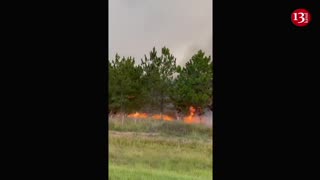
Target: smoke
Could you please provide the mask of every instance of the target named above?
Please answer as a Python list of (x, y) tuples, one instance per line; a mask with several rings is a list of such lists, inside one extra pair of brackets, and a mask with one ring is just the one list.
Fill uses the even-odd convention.
[(173, 55), (177, 58), (177, 64), (184, 66), (187, 61), (200, 49), (204, 51), (207, 55), (211, 55), (212, 47), (212, 0), (163, 0), (159, 1), (149, 0), (109, 0), (109, 59), (113, 59), (116, 53), (123, 57), (131, 56), (135, 58), (136, 64), (140, 64), (140, 59), (144, 57), (144, 53), (148, 55), (151, 50), (155, 46), (158, 52), (164, 46), (168, 47)]
[(200, 38), (196, 41), (189, 43), (184, 44), (186, 45), (181, 46), (178, 48), (174, 49), (173, 54), (177, 59), (177, 64), (181, 66), (184, 66), (192, 57), (194, 55), (200, 50), (201, 50), (206, 53), (204, 55), (212, 57), (212, 37), (213, 36), (209, 35), (208, 36), (204, 38)]
[(213, 117), (213, 113), (210, 109), (206, 109), (204, 114), (203, 115), (203, 116), (205, 120), (204, 124), (210, 127), (212, 127)]

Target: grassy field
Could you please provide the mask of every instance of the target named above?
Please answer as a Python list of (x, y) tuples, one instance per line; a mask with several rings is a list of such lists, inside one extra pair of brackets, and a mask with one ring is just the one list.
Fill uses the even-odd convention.
[(109, 121), (109, 180), (197, 180), (208, 180), (212, 179), (212, 129), (201, 125), (189, 125), (182, 123), (158, 121), (144, 120), (136, 122), (127, 119), (123, 124), (118, 120), (113, 120)]

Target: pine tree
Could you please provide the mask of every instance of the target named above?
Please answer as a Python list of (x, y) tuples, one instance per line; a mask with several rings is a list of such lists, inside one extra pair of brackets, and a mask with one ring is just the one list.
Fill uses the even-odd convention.
[(204, 55), (206, 54), (203, 51), (199, 50), (186, 64), (183, 68), (179, 66), (177, 67), (177, 71), (179, 74), (175, 80), (172, 87), (171, 92), (171, 97), (174, 101), (176, 106), (182, 109), (186, 112), (191, 105), (197, 108), (199, 114), (201, 114), (203, 109), (209, 105), (212, 101), (212, 93), (213, 83), (212, 85), (213, 77), (213, 64), (209, 57)]
[(110, 61), (109, 64), (109, 108), (115, 111), (119, 111), (124, 114), (139, 110), (141, 107), (141, 101), (143, 98), (141, 92), (142, 86), (141, 82), (141, 78), (143, 71), (140, 66), (135, 66), (135, 62), (134, 58), (130, 57), (127, 58), (123, 57), (120, 61), (120, 56), (117, 54), (114, 61), (113, 59), (110, 64)]
[(149, 107), (150, 111), (154, 110), (153, 108), (157, 109), (163, 115), (165, 105), (168, 103), (169, 91), (170, 86), (173, 80), (173, 75), (176, 71), (176, 58), (171, 54), (169, 49), (165, 47), (162, 48), (160, 56), (157, 56), (157, 52), (154, 47), (150, 54), (149, 59), (145, 54), (145, 58), (141, 60), (142, 67), (144, 71), (143, 81), (144, 83), (144, 87), (145, 93), (148, 98), (146, 99), (146, 103)]

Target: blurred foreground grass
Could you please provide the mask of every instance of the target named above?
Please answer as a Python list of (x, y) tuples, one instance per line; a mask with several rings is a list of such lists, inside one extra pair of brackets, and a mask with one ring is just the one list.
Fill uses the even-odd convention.
[(122, 125), (121, 120), (113, 119), (109, 119), (109, 180), (168, 180), (206, 180), (212, 179), (212, 129), (201, 125), (192, 125), (179, 122), (169, 122), (154, 120), (140, 120), (136, 122), (130, 119), (126, 119)]

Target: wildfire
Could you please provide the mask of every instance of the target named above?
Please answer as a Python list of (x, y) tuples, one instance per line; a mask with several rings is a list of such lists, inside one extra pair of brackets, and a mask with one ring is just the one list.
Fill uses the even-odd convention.
[[(127, 116), (130, 118), (135, 118), (144, 119), (149, 117), (150, 116), (146, 113), (141, 113), (138, 112), (130, 114)], [(162, 115), (162, 119), (166, 121), (173, 121), (174, 119), (173, 117), (166, 115)], [(161, 120), (161, 116), (160, 114), (156, 114), (150, 117), (152, 117), (152, 118), (157, 120)]]
[[(149, 117), (153, 118), (151, 119), (162, 120), (160, 119), (167, 121), (171, 121), (175, 120), (175, 118), (168, 115), (162, 114), (162, 116), (161, 118), (161, 114), (149, 115), (146, 113), (141, 113), (137, 112), (128, 115), (129, 118), (141, 119), (145, 119)], [(190, 106), (189, 111), (189, 115), (183, 118), (183, 121), (188, 124), (199, 123), (200, 123), (200, 117), (196, 115), (196, 109), (192, 106)]]
[[(172, 121), (175, 119), (173, 117), (166, 115), (162, 115), (162, 119), (166, 121)], [(152, 118), (159, 120), (161, 120), (161, 115), (159, 114), (155, 114), (157, 115), (153, 115)]]
[(148, 117), (149, 116), (145, 113), (141, 113), (135, 112), (137, 113), (129, 114), (128, 117), (133, 118), (138, 118), (143, 119)]
[(184, 118), (184, 122), (189, 124), (194, 123), (199, 123), (199, 118), (195, 116), (196, 109), (192, 106), (190, 106), (189, 111), (190, 112), (189, 116), (188, 116)]

